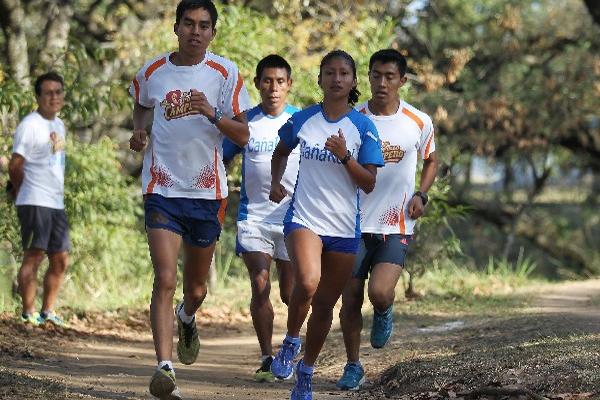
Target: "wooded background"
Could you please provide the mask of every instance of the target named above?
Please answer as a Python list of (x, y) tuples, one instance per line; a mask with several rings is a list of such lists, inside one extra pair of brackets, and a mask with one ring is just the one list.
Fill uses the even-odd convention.
[[(443, 163), (428, 214), (421, 225), (411, 261), (415, 275), (432, 266), (458, 265), (481, 269), (497, 265), (556, 278), (594, 275), (600, 273), (600, 214), (598, 210), (600, 180), (600, 3), (592, 0), (490, 0), (484, 1), (450, 0), (328, 1), (308, 0), (250, 1), (217, 1), (220, 14), (211, 51), (236, 61), (254, 101), (259, 97), (252, 84), (256, 62), (269, 53), (280, 53), (292, 63), (294, 83), (290, 103), (303, 107), (318, 101), (321, 95), (316, 82), (319, 61), (326, 52), (340, 47), (353, 55), (359, 66), (361, 101), (369, 98), (367, 71), (369, 55), (380, 48), (393, 47), (405, 54), (409, 63), (409, 84), (401, 96), (432, 116), (436, 129), (436, 147)], [(74, 255), (73, 281), (98, 280), (85, 285), (95, 294), (106, 280), (122, 281), (132, 277), (143, 282), (151, 280), (141, 216), (139, 184), (141, 157), (129, 151), (132, 102), (126, 91), (133, 76), (146, 60), (161, 52), (177, 48), (173, 27), (176, 2), (87, 0), (72, 1), (0, 0), (0, 183), (4, 185), (14, 129), (20, 119), (36, 107), (31, 85), (36, 75), (51, 69), (64, 74), (66, 81), (66, 106), (61, 114), (71, 136), (67, 162), (67, 207), (73, 228)], [(14, 208), (4, 200), (0, 205), (0, 261), (19, 257), (20, 252)], [(220, 273), (245, 273), (233, 252), (235, 207), (230, 207), (226, 231), (216, 255)], [(239, 186), (239, 168), (232, 169), (230, 186)], [(145, 292), (141, 282), (138, 290), (129, 291), (132, 298)]]

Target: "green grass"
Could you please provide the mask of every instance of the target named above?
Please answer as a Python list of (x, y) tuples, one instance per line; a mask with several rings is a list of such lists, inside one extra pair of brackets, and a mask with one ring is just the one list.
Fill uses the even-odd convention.
[[(442, 265), (436, 264), (415, 280), (415, 287), (420, 296), (414, 301), (403, 301), (404, 289), (402, 280), (397, 287), (397, 299), (401, 312), (424, 314), (474, 314), (515, 311), (523, 301), (523, 296), (518, 293), (518, 288), (540, 282), (529, 277), (533, 265), (527, 260), (515, 265), (499, 260), (491, 259), (485, 271), (476, 271), (448, 261)], [(93, 263), (85, 274), (68, 274), (61, 290), (57, 307), (75, 312), (86, 311), (102, 311), (122, 309), (144, 309), (149, 306), (153, 280), (152, 267), (148, 262), (147, 268), (137, 270), (138, 276), (118, 274), (121, 265), (111, 265), (104, 267), (98, 263)], [(228, 249), (233, 239), (226, 235), (217, 250), (215, 258), (218, 277), (216, 284), (209, 293), (204, 307), (225, 308), (233, 312), (247, 313), (250, 296), (250, 286), (243, 262)], [(21, 300), (12, 296), (12, 284), (18, 265), (8, 254), (0, 249), (1, 272), (0, 277), (0, 311), (18, 312)], [(272, 297), (275, 305), (279, 304), (277, 282), (274, 278)], [(180, 272), (178, 289), (174, 299), (182, 298), (181, 281), (182, 277)], [(42, 265), (39, 272), (39, 278), (43, 276), (46, 266)], [(272, 272), (276, 276), (274, 266)]]

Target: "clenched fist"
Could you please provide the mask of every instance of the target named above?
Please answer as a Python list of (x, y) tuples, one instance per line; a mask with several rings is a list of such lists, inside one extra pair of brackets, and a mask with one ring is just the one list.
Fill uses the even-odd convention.
[(147, 142), (148, 135), (146, 129), (135, 129), (130, 139), (130, 149), (137, 152), (143, 151), (146, 146)]
[(280, 203), (286, 196), (287, 195), (287, 191), (286, 190), (282, 184), (277, 184), (279, 185), (273, 185), (271, 188), (269, 198), (272, 201), (276, 203)]

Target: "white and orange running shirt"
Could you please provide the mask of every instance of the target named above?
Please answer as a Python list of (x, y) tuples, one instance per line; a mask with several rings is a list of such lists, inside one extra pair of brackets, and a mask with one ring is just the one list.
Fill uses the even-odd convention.
[(224, 136), (207, 118), (191, 110), (191, 90), (195, 89), (205, 94), (210, 104), (216, 107), (226, 116), (231, 118), (240, 114), (251, 107), (249, 96), (237, 67), (233, 62), (217, 55), (207, 52), (203, 60), (198, 64), (191, 66), (175, 66), (169, 59), (170, 53), (164, 54), (148, 62), (136, 75), (130, 87), (130, 94), (141, 106), (154, 109), (153, 125), (148, 146), (144, 155), (142, 175), (142, 190), (144, 194), (156, 193), (166, 197), (174, 197), (212, 199), (226, 198), (228, 194), (225, 170), (222, 160), (222, 144)]
[(426, 159), (435, 151), (434, 130), (431, 117), (402, 100), (398, 110), (394, 115), (386, 116), (373, 115), (368, 108), (368, 101), (357, 106), (357, 110), (366, 115), (373, 121), (378, 131), (381, 142), (385, 166), (378, 171), (375, 189), (368, 195), (361, 191), (361, 225), (363, 233), (392, 234), (412, 235), (416, 221), (408, 217), (408, 204), (415, 191), (415, 180), (418, 154), (422, 159)]
[(377, 130), (371, 120), (353, 109), (335, 121), (327, 119), (319, 103), (296, 113), (279, 129), (280, 139), (291, 149), (299, 147), (300, 161), (295, 190), (283, 223), (296, 223), (306, 227), (318, 235), (346, 238), (361, 238), (359, 192), (358, 187), (344, 166), (336, 156), (324, 147), (327, 138), (338, 133), (341, 129), (345, 138), (347, 148), (360, 165), (384, 166)]

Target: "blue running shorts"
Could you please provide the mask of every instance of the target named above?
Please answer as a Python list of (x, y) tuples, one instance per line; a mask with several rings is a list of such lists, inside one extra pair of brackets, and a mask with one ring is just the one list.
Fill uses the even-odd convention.
[(185, 242), (191, 246), (207, 248), (219, 239), (227, 203), (226, 199), (219, 200), (180, 198), (169, 198), (156, 194), (149, 194), (144, 196), (145, 225), (147, 229), (165, 229), (180, 235)]
[[(347, 238), (318, 235), (322, 242), (323, 248), (322, 252), (338, 252), (352, 254), (357, 254), (360, 238)], [(284, 236), (286, 237), (295, 230), (300, 229), (310, 229), (302, 225), (294, 222), (284, 223)]]

